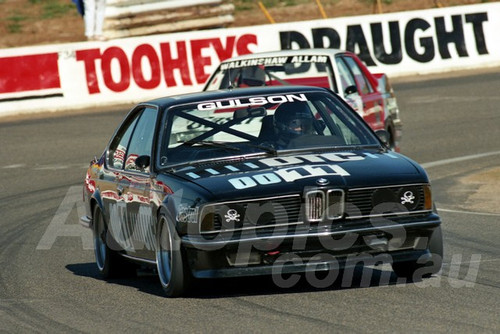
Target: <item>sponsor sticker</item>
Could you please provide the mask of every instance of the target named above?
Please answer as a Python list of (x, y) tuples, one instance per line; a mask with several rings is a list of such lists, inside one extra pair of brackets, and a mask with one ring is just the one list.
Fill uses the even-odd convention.
[(308, 101), (307, 97), (303, 94), (287, 94), (283, 95), (258, 96), (246, 98), (240, 98), (208, 102), (201, 103), (197, 105), (197, 109), (200, 110), (227, 109), (232, 108), (252, 106), (259, 106), (264, 105), (270, 103), (281, 103), (299, 101)]
[(288, 56), (266, 57), (234, 61), (221, 64), (221, 70), (225, 70), (245, 67), (256, 66), (262, 66), (281, 65), (289, 63), (293, 64), (298, 63), (325, 63), (329, 60), (327, 56), (305, 55), (301, 55), (297, 56)]

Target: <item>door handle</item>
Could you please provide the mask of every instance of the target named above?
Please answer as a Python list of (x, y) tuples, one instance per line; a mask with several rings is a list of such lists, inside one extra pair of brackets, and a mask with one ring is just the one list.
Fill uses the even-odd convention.
[(122, 185), (118, 185), (117, 188), (117, 192), (120, 197), (123, 193), (124, 189)]

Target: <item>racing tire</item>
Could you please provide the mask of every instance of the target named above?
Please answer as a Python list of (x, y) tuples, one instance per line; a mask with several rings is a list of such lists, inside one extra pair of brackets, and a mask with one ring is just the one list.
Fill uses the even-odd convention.
[(433, 232), (430, 238), (428, 248), (430, 255), (430, 259), (426, 256), (413, 261), (397, 262), (392, 264), (393, 270), (398, 277), (404, 277), (416, 281), (422, 278), (427, 278), (439, 272), (442, 268), (443, 252), (443, 240), (441, 226), (438, 226)]
[(161, 213), (158, 220), (157, 241), (156, 256), (157, 270), (161, 285), (167, 297), (179, 297), (188, 289), (191, 280), (189, 271), (188, 271), (184, 256), (180, 238), (176, 231), (173, 220), (168, 218), (166, 214)]
[(135, 273), (135, 266), (127, 261), (119, 255), (117, 251), (118, 244), (113, 239), (106, 223), (100, 207), (96, 204), (93, 214), (93, 227), (94, 251), (97, 267), (100, 274), (105, 278), (114, 278), (124, 276), (129, 276)]

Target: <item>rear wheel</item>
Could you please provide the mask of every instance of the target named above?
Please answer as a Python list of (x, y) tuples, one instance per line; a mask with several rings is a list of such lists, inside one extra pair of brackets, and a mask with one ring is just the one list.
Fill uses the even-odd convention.
[(393, 263), (392, 266), (394, 271), (398, 277), (403, 277), (410, 278), (414, 280), (417, 280), (421, 278), (428, 277), (439, 272), (442, 266), (443, 252), (443, 240), (441, 226), (435, 229), (430, 238), (428, 249), (430, 256), (430, 260), (427, 256), (424, 258), (422, 257), (414, 261), (409, 261)]
[(158, 245), (156, 251), (156, 259), (159, 278), (163, 289), (168, 297), (177, 297), (181, 295), (187, 290), (190, 280), (190, 275), (185, 262), (182, 250), (180, 238), (175, 229), (174, 222), (164, 214), (161, 214), (159, 219), (158, 228)]
[[(105, 278), (110, 278), (132, 274), (135, 270), (135, 266), (118, 255), (117, 250), (117, 244), (114, 240), (109, 232), (108, 226), (105, 221), (100, 207), (97, 204), (94, 209), (93, 220), (94, 250), (97, 266), (100, 274)], [(107, 243), (111, 243), (111, 249), (109, 244)]]

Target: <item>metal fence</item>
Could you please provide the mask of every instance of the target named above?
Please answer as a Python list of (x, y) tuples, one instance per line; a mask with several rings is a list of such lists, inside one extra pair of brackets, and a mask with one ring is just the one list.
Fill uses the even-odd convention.
[(107, 0), (106, 17), (104, 28), (104, 35), (109, 38), (119, 38), (175, 32), (205, 29), (220, 27), (225, 27), (233, 22), (234, 5), (226, 1), (218, 0)]

